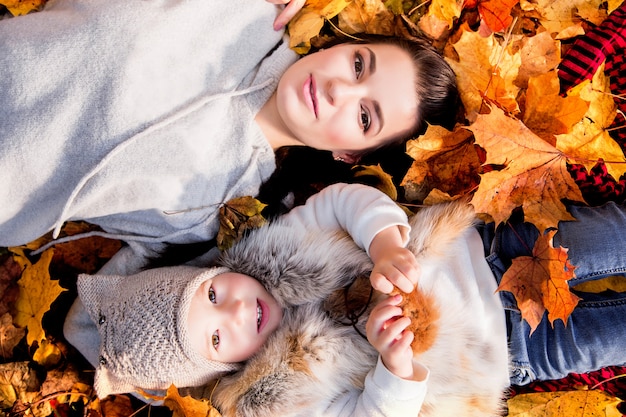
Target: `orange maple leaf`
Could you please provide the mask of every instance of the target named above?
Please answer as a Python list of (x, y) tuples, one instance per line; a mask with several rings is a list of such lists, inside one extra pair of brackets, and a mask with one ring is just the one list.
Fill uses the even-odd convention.
[(513, 19), (511, 15), (511, 10), (520, 0), (484, 0), (478, 2), (478, 10), (484, 24), (493, 32), (499, 32), (507, 28), (511, 23)]
[(561, 247), (553, 248), (553, 237), (557, 230), (552, 230), (539, 236), (532, 251), (532, 256), (522, 256), (513, 259), (511, 267), (505, 272), (497, 291), (508, 291), (514, 294), (523, 318), (527, 321), (531, 328), (531, 334), (540, 323), (545, 312), (548, 311), (548, 318), (553, 327), (555, 319), (561, 319), (566, 325), (569, 316), (580, 299), (570, 291), (567, 281), (575, 277), (575, 267), (569, 261), (567, 257), (568, 249)]
[(430, 125), (424, 135), (407, 143), (407, 152), (415, 161), (406, 174), (401, 184), (405, 189), (405, 196), (411, 200), (425, 200), (426, 196), (434, 189), (440, 190), (452, 196), (468, 193), (478, 185), (479, 181), (478, 173), (482, 162), (476, 151), (471, 133), (464, 129), (457, 129), (451, 132), (442, 127)]
[(566, 164), (567, 158), (563, 153), (534, 134), (521, 121), (506, 116), (501, 109), (493, 107), (490, 114), (480, 114), (475, 123), (466, 128), (474, 132), (476, 143), (488, 153), (485, 163), (506, 167), (501, 170), (488, 172), (481, 175), (481, 182), (471, 202), (479, 213), (488, 213), (496, 221), (496, 225), (507, 220), (515, 208), (519, 207), (523, 208), (526, 221), (533, 223), (541, 232), (552, 227), (556, 228), (560, 220), (574, 220), (560, 199), (584, 202), (581, 192), (569, 173)]

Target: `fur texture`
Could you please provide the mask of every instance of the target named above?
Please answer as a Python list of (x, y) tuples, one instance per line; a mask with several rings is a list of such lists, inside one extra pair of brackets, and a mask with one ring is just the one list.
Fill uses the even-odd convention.
[[(362, 388), (365, 376), (376, 365), (377, 353), (361, 334), (370, 310), (381, 295), (372, 291), (368, 279), (372, 264), (368, 256), (344, 232), (304, 231), (300, 234), (279, 222), (257, 231), (224, 255), (222, 263), (233, 270), (258, 278), (286, 310), (281, 326), (264, 347), (237, 372), (220, 380), (211, 398), (225, 417), (293, 416), (308, 408), (331, 402), (339, 394), (355, 387)], [(431, 370), (427, 396), (419, 417), (476, 416), (495, 416), (500, 414), (503, 394), (507, 386), (502, 377), (508, 365), (501, 350), (478, 337), (485, 330), (480, 316), (469, 311), (461, 294), (448, 279), (431, 274), (421, 277), (417, 289), (405, 300), (403, 308), (413, 317), (412, 329), (416, 336), (413, 347), (416, 358)], [(425, 208), (411, 219), (412, 229), (409, 246), (421, 264), (444, 263), (454, 254), (454, 244), (473, 224), (475, 217), (472, 208), (462, 202)]]

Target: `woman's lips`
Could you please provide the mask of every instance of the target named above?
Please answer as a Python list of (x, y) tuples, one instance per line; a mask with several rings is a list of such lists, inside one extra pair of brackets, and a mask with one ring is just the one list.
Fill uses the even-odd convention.
[(318, 104), (316, 94), (316, 85), (315, 80), (311, 74), (306, 80), (303, 86), (303, 93), (304, 99), (308, 107), (315, 116), (316, 119), (318, 116)]

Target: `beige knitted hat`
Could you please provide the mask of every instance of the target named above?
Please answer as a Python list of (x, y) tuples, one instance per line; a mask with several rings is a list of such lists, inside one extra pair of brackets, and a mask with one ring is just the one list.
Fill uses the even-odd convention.
[(103, 398), (110, 394), (131, 392), (139, 388), (146, 390), (165, 390), (172, 384), (180, 388), (202, 385), (224, 373), (237, 369), (237, 365), (207, 360), (193, 349), (190, 343), (186, 322), (192, 297), (197, 289), (203, 282), (229, 270), (225, 268), (200, 268), (180, 266), (147, 270), (131, 276), (81, 275), (78, 280), (79, 295), (92, 320), (96, 323), (101, 340), (99, 364), (96, 370), (94, 386), (99, 397)]

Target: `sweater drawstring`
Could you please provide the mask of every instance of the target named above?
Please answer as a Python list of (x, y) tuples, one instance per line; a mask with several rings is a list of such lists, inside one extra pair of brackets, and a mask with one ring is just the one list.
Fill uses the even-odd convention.
[(164, 119), (151, 125), (137, 133), (115, 147), (91, 170), (84, 176), (80, 180), (73, 190), (65, 204), (61, 213), (54, 225), (53, 234), (53, 239), (57, 238), (73, 203), (88, 181), (104, 168), (109, 162), (113, 158), (131, 144), (140, 139), (181, 119), (198, 110), (210, 102), (225, 97), (234, 97), (247, 94), (265, 88), (274, 81), (270, 78), (262, 83), (240, 90), (236, 91), (204, 96), (186, 107), (178, 110)]

